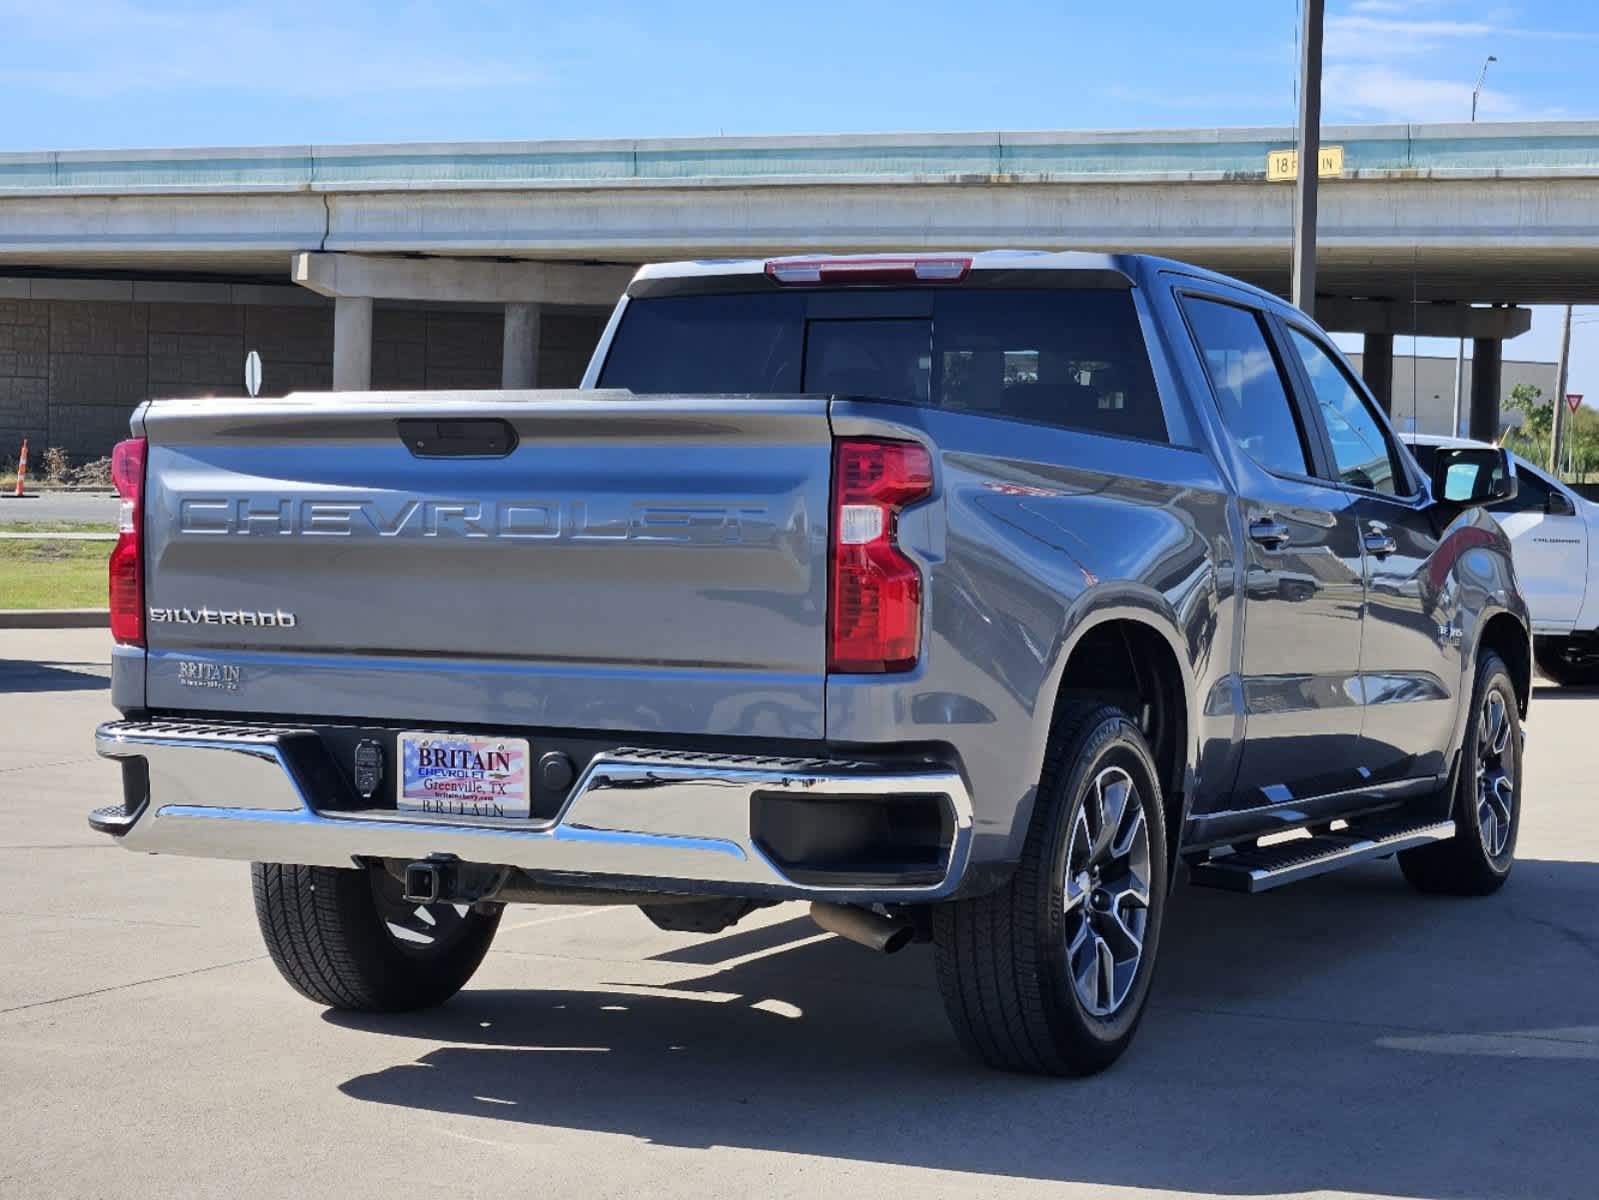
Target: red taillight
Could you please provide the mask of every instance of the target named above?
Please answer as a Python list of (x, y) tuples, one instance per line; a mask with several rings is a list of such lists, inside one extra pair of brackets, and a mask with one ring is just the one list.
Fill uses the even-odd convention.
[(971, 266), (971, 257), (946, 255), (902, 256), (851, 258), (775, 259), (765, 263), (765, 274), (779, 285), (794, 286), (837, 284), (904, 283), (954, 283), (964, 279)]
[(917, 566), (896, 545), (899, 511), (932, 492), (931, 458), (925, 448), (912, 442), (851, 440), (835, 442), (828, 652), (828, 670), (837, 673), (879, 673), (905, 671), (914, 667), (920, 654), (921, 578)]
[(147, 441), (143, 437), (117, 443), (112, 456), (112, 479), (121, 501), (118, 539), (109, 561), (109, 594), (110, 626), (115, 642), (139, 646), (144, 645), (142, 535), (143, 492)]

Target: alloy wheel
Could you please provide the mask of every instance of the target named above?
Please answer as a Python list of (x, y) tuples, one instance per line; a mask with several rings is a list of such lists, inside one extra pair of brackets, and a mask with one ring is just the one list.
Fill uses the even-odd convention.
[(1111, 1017), (1127, 999), (1141, 964), (1150, 904), (1150, 838), (1143, 805), (1133, 778), (1120, 766), (1101, 769), (1090, 785), (1073, 822), (1065, 858), (1064, 901), (1068, 964), (1079, 1001), (1091, 1015)]
[(404, 950), (414, 953), (428, 953), (454, 943), (464, 927), (471, 906), (443, 902), (420, 904), (405, 900), (402, 882), (384, 870), (374, 868), (371, 872), (375, 900), (378, 913), (392, 939)]
[(1479, 717), (1476, 778), (1477, 822), (1484, 849), (1490, 858), (1497, 859), (1505, 853), (1513, 825), (1515, 798), (1514, 756), (1511, 744), (1512, 732), (1508, 700), (1499, 688), (1493, 686), (1484, 697)]

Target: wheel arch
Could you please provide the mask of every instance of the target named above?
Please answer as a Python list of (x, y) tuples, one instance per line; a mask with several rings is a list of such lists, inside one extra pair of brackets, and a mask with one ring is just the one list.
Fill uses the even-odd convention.
[[(1195, 724), (1193, 675), (1174, 615), (1159, 597), (1126, 594), (1105, 598), (1073, 624), (1058, 645), (1054, 666), (1037, 708), (1037, 753), (1040, 769), (1050, 737), (1054, 736), (1057, 715), (1070, 701), (1092, 697), (1120, 704), (1132, 713), (1149, 743), (1159, 773), (1166, 826), (1168, 858), (1175, 861), (1193, 785)], [(1018, 816), (1017, 837), (1025, 836), (1037, 795)]]
[(1485, 651), (1491, 650), (1501, 657), (1509, 668), (1521, 715), (1526, 716), (1531, 694), (1533, 654), (1531, 633), (1526, 624), (1512, 612), (1501, 609), (1486, 616), (1477, 639), (1477, 645), (1471, 661), (1475, 665)]

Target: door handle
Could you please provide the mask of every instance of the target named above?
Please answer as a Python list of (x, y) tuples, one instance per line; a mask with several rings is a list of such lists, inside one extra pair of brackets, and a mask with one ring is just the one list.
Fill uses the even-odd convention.
[(1366, 533), (1363, 540), (1364, 547), (1367, 552), (1377, 557), (1383, 557), (1395, 553), (1397, 549), (1397, 543), (1393, 536), (1384, 531), (1372, 529)]
[(1258, 544), (1270, 549), (1279, 549), (1290, 541), (1291, 535), (1287, 526), (1270, 519), (1261, 519), (1252, 522), (1249, 528), (1249, 537)]

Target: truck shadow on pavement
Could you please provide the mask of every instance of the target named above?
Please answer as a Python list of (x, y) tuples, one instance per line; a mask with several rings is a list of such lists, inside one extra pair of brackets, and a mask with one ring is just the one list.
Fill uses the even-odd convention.
[(1599, 686), (1559, 686), (1543, 683), (1535, 683), (1532, 694), (1532, 703), (1536, 706), (1549, 701), (1576, 700), (1587, 700), (1599, 695)]
[(107, 689), (110, 685), (109, 676), (98, 663), (89, 669), (78, 669), (31, 661), (0, 659), (0, 694), (51, 693)]
[(1325, 1190), (1430, 1197), (1593, 1196), (1599, 1187), (1599, 864), (1530, 860), (1499, 897), (1468, 901), (1415, 896), (1385, 862), (1254, 899), (1182, 887), (1173, 899), (1152, 1008), (1131, 1053), (1111, 1071), (1087, 1080), (1046, 1080), (993, 1073), (962, 1058), (945, 1023), (925, 946), (885, 960), (838, 939), (819, 940), (803, 918), (656, 956), (676, 966), (714, 965), (719, 945), (733, 965), (658, 987), (630, 984), (560, 991), (467, 990), (440, 1011), (397, 1017), (327, 1014), (336, 1025), (425, 1041), (421, 1055), (346, 1081), (339, 1090), (356, 1100), (506, 1122), (623, 1134), (673, 1146), (741, 1148), (1022, 1179), (1244, 1195)]

